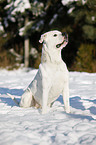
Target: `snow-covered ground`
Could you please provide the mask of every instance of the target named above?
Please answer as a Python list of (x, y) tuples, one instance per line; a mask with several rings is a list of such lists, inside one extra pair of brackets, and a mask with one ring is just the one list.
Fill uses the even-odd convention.
[(13, 95), (18, 95), (17, 99), (20, 101), (20, 97), (25, 89), (34, 77), (35, 73), (36, 75), (37, 70), (24, 71), (26, 70), (24, 69), (20, 69), (18, 70), (10, 71), (4, 70), (0, 70), (0, 145), (78, 145), (80, 144), (85, 145), (89, 144), (90, 145), (96, 145), (96, 73), (90, 74), (88, 73), (70, 72), (70, 98), (71, 110), (71, 114), (66, 114), (63, 109), (64, 105), (63, 106), (62, 96), (61, 96), (57, 99), (53, 105), (53, 106), (49, 113), (45, 115), (41, 115), (37, 109), (33, 108), (26, 108), (26, 109), (18, 107), (7, 95), (7, 93), (9, 93)]

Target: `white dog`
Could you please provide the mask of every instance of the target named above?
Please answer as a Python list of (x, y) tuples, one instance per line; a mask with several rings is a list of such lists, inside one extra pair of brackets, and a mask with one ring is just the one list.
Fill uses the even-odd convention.
[(61, 52), (62, 48), (66, 46), (68, 42), (68, 36), (64, 32), (63, 35), (60, 31), (54, 30), (55, 31), (50, 31), (42, 35), (39, 41), (41, 43), (43, 43), (42, 54), (41, 61), (41, 65), (40, 63), (38, 71), (34, 79), (25, 91), (21, 98), (20, 104), (18, 104), (22, 107), (29, 107), (34, 106), (38, 108), (42, 108), (42, 114), (44, 114), (48, 112), (47, 108), (50, 107), (53, 102), (62, 94), (63, 96), (64, 103), (66, 112), (68, 113), (70, 112), (69, 97), (69, 88), (68, 84), (69, 82), (69, 78), (68, 71), (66, 65), (63, 61), (61, 57)]

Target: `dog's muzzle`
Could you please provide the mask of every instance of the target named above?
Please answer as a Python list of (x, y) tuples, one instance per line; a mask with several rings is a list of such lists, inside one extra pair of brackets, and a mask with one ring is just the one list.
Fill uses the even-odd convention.
[(68, 36), (66, 32), (64, 32), (63, 31), (62, 36), (64, 36), (64, 41), (61, 43), (56, 45), (57, 48), (61, 47), (61, 45), (65, 44), (63, 43), (68, 43)]

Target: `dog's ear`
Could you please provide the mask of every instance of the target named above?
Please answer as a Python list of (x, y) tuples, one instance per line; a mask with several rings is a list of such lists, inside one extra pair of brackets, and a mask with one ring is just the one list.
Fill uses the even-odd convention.
[(42, 43), (43, 43), (45, 38), (46, 34), (42, 34), (44, 35), (41, 35), (39, 42)]

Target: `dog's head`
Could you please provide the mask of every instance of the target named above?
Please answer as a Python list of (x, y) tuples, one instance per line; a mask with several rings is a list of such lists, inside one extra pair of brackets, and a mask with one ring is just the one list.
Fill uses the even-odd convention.
[(53, 49), (53, 47), (56, 49), (61, 49), (67, 45), (68, 41), (68, 36), (65, 32), (63, 33), (59, 32), (61, 31), (53, 30), (55, 31), (50, 31), (43, 34), (43, 36), (42, 34), (40, 39), (39, 42), (44, 44), (48, 47), (46, 48)]

